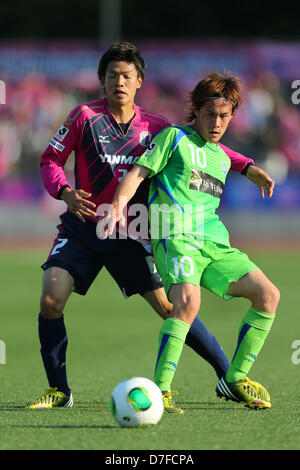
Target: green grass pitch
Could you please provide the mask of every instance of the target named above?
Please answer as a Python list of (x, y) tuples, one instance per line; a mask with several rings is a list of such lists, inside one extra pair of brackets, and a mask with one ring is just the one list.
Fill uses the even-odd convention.
[[(157, 338), (161, 320), (138, 295), (126, 300), (105, 270), (99, 276), (86, 297), (73, 294), (64, 312), (69, 338), (67, 365), (69, 381), (74, 397), (74, 408), (33, 411), (24, 409), (25, 402), (38, 396), (47, 386), (40, 356), (37, 329), (42, 273), (40, 266), (48, 250), (1, 251), (1, 303), (0, 338), (6, 345), (6, 363), (0, 365), (0, 450), (111, 450), (157, 450), (161, 449), (178, 450), (287, 450), (300, 448), (300, 395), (299, 388), (300, 364), (292, 363), (293, 342), (300, 339), (299, 300), (299, 276), (300, 252), (281, 249), (271, 251), (249, 251), (251, 257), (281, 290), (281, 300), (275, 323), (262, 351), (249, 376), (265, 385), (271, 394), (272, 410), (251, 411), (238, 404), (221, 400), (215, 396), (216, 376), (214, 370), (191, 350), (185, 346), (172, 387), (180, 391), (176, 402), (186, 410), (183, 416), (165, 414), (157, 426), (144, 429), (124, 429), (119, 427), (110, 413), (109, 404), (112, 389), (122, 379), (133, 376), (144, 376), (152, 379), (157, 345)], [(226, 302), (203, 290), (200, 316), (210, 330), (216, 335), (230, 360), (234, 351), (239, 323), (249, 305), (245, 299), (236, 299)]]

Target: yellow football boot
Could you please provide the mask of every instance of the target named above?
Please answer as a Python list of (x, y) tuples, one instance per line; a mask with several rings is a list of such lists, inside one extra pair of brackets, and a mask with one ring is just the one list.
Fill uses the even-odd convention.
[(46, 389), (44, 393), (39, 397), (32, 401), (27, 404), (25, 408), (28, 409), (49, 409), (59, 407), (73, 407), (73, 397), (71, 392), (69, 397), (62, 392), (58, 391), (56, 387), (51, 388)]
[(171, 413), (183, 414), (184, 412), (183, 410), (177, 407), (172, 397), (178, 394), (178, 391), (165, 391), (167, 392), (162, 392), (163, 401), (164, 405), (164, 408), (166, 412)]
[(266, 389), (262, 385), (257, 382), (252, 381), (247, 377), (237, 382), (228, 383), (223, 376), (218, 383), (216, 388), (216, 392), (218, 397), (223, 398), (244, 404), (244, 406), (248, 407), (252, 409), (262, 409), (271, 408), (270, 396)]

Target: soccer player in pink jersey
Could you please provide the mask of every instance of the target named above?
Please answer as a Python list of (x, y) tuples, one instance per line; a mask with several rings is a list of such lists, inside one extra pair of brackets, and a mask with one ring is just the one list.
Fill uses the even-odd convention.
[[(57, 236), (46, 262), (42, 266), (44, 273), (38, 327), (42, 358), (49, 385), (43, 394), (28, 404), (27, 408), (34, 409), (73, 406), (73, 397), (68, 384), (66, 370), (66, 354), (68, 339), (64, 321), (63, 310), (72, 292), (85, 295), (101, 269), (105, 266), (126, 297), (139, 293), (164, 320), (173, 307), (167, 298), (151, 255), (142, 243), (129, 237), (101, 240), (96, 236), (97, 209), (100, 205), (111, 203), (118, 184), (149, 145), (153, 136), (166, 127), (170, 126), (170, 122), (161, 116), (148, 112), (135, 104), (136, 93), (141, 88), (145, 72), (145, 62), (135, 46), (126, 42), (115, 44), (104, 53), (99, 64), (98, 75), (105, 92), (105, 98), (81, 105), (72, 110), (64, 123), (53, 137), (41, 158), (41, 172), (44, 185), (51, 196), (65, 201), (69, 209), (62, 214)], [(196, 317), (186, 338), (186, 344), (212, 365), (218, 377), (224, 376), (230, 365), (217, 340), (206, 328), (200, 320)], [(231, 169), (247, 175), (255, 184), (260, 185), (249, 169), (253, 161), (223, 146), (231, 161)], [(63, 167), (73, 149), (75, 153), (75, 188), (67, 181)], [(130, 203), (147, 203), (148, 184), (146, 180)]]

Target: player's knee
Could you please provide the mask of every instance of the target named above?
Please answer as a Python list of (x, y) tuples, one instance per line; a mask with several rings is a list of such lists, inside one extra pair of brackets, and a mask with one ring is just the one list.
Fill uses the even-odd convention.
[(187, 299), (186, 301), (180, 304), (174, 305), (171, 316), (174, 316), (179, 318), (187, 323), (191, 324), (195, 318), (199, 311), (200, 307), (200, 301), (197, 299)]
[(258, 305), (260, 310), (270, 313), (275, 313), (280, 299), (280, 292), (278, 288), (273, 284), (271, 282), (267, 284), (269, 285), (264, 286), (261, 291), (257, 293), (254, 300)]
[(272, 283), (271, 294), (271, 301), (274, 307), (274, 309), (275, 311), (279, 303), (280, 299), (280, 292), (278, 288), (273, 284)]
[(40, 305), (41, 313), (45, 318), (50, 319), (55, 319), (61, 317), (64, 305), (64, 302), (63, 302), (59, 299), (49, 294), (43, 294), (40, 301)]

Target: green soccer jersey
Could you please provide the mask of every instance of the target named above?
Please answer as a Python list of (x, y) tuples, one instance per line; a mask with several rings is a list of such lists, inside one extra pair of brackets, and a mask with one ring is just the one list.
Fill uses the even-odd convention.
[(151, 237), (153, 243), (162, 239), (185, 236), (200, 240), (214, 242), (226, 246), (230, 246), (228, 232), (216, 213), (221, 198), (226, 177), (231, 165), (231, 160), (218, 144), (207, 143), (195, 130), (188, 126), (173, 126), (165, 129), (155, 136), (147, 150), (136, 163), (150, 169), (151, 184), (149, 195), (149, 213)]

